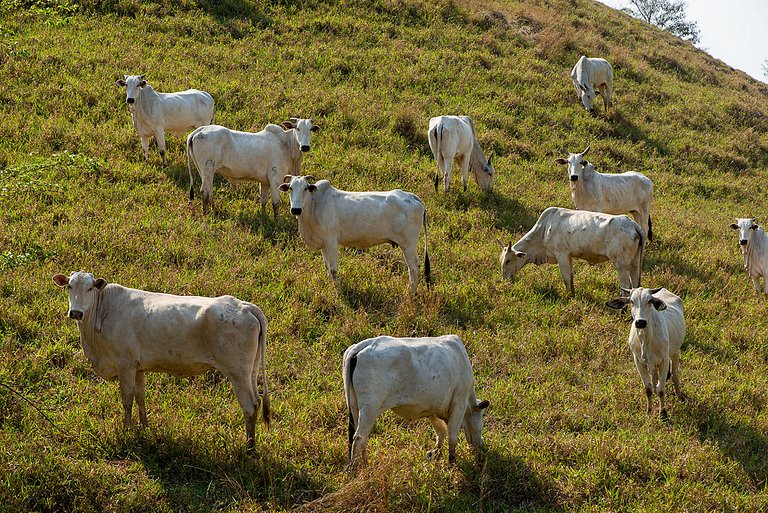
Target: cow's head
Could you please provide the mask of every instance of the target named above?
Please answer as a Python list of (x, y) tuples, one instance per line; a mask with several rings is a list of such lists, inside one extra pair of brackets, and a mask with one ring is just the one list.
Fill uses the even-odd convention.
[(621, 310), (631, 304), (631, 311), (634, 327), (638, 330), (643, 330), (647, 328), (651, 308), (661, 311), (667, 308), (666, 304), (663, 300), (652, 296), (661, 290), (661, 287), (652, 289), (638, 287), (630, 290), (622, 288), (622, 292), (627, 293), (630, 297), (622, 297), (613, 299), (605, 303), (608, 307)]
[(115, 82), (120, 87), (126, 87), (126, 103), (130, 104), (134, 104), (140, 93), (140, 90), (146, 86), (147, 82), (145, 79), (145, 74), (141, 75), (124, 75), (124, 79), (120, 79)]
[(759, 226), (755, 222), (755, 218), (737, 218), (737, 222), (730, 225), (731, 228), (739, 231), (739, 244), (745, 251), (751, 239), (752, 233), (757, 230)]
[(527, 253), (518, 251), (513, 248), (511, 241), (509, 244), (505, 244), (499, 241), (502, 248), (500, 258), (502, 277), (505, 280), (512, 280), (526, 262)]
[(72, 272), (69, 277), (59, 274), (53, 276), (54, 283), (59, 287), (67, 289), (69, 297), (69, 304), (68, 317), (80, 322), (84, 317), (95, 305), (99, 293), (107, 284), (106, 280), (99, 278), (98, 279), (91, 273), (81, 271), (79, 272)]
[(283, 182), (278, 189), (283, 192), (290, 192), (291, 215), (300, 216), (302, 213), (305, 201), (305, 195), (314, 193), (318, 188), (313, 184), (314, 177), (310, 175), (304, 176), (299, 176), (285, 175)]
[(558, 164), (568, 166), (568, 175), (571, 186), (572, 189), (576, 187), (582, 175), (583, 170), (590, 164), (584, 157), (590, 149), (589, 145), (582, 153), (570, 153), (563, 149), (560, 150), (568, 158), (558, 158), (554, 161)]
[(483, 412), (490, 404), (488, 400), (479, 401), (470, 401), (465, 412), (463, 426), (464, 432), (468, 442), (476, 449), (480, 451), (484, 446), (482, 439), (483, 417)]
[(296, 118), (290, 118), (290, 121), (286, 121), (280, 124), (287, 130), (296, 129), (296, 135), (300, 150), (303, 152), (310, 152), (310, 144), (311, 132), (317, 132), (322, 128), (314, 123), (312, 119)]
[(594, 113), (594, 109), (595, 91), (592, 87), (584, 84), (579, 84), (581, 92), (581, 100), (583, 105), (585, 109), (591, 113)]
[(481, 189), (487, 192), (491, 192), (493, 188), (493, 185), (495, 170), (492, 164), (492, 160), (495, 154), (491, 153), (487, 161), (483, 167), (481, 172), (475, 172), (475, 178), (477, 182)]

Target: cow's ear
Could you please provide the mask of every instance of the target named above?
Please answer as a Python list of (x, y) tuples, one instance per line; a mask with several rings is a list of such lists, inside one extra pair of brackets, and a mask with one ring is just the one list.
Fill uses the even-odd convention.
[(69, 283), (69, 278), (61, 274), (57, 274), (52, 277), (54, 283), (59, 287), (64, 287), (68, 285)]
[(139, 84), (139, 87), (143, 88), (147, 85), (147, 81), (146, 80), (142, 80)]
[(737, 230), (739, 229), (739, 225), (736, 223), (731, 223), (730, 226), (732, 229)]
[(307, 186), (307, 190), (311, 193), (315, 192), (317, 190), (317, 186), (313, 184), (308, 184)]
[(285, 121), (281, 123), (281, 125), (285, 130), (289, 130), (295, 128), (295, 126), (292, 122), (288, 121)]
[(277, 188), (282, 192), (286, 192), (290, 190), (290, 185), (287, 183), (283, 183)]
[(758, 225), (753, 223), (750, 227), (750, 229), (755, 230), (760, 226)]
[(490, 404), (491, 403), (487, 400), (483, 400), (477, 404), (478, 409), (483, 410), (487, 408)]
[(527, 253), (525, 252), (521, 252), (515, 251), (516, 256), (519, 258), (523, 258), (527, 257)]
[(121, 79), (119, 79), (115, 81), (115, 84), (119, 87), (125, 87), (126, 85), (126, 84), (125, 80)]
[(613, 309), (621, 310), (625, 308), (629, 302), (629, 298), (616, 298), (604, 303), (609, 307)]
[(312, 129), (311, 127), (311, 132), (316, 132), (321, 130), (321, 127), (322, 126), (313, 124)]
[(586, 167), (590, 163), (586, 160), (582, 160), (582, 167)]
[(102, 278), (99, 278), (95, 280), (94, 285), (98, 290), (103, 290), (106, 285), (108, 284), (106, 280)]
[(652, 298), (650, 302), (656, 309), (656, 310), (661, 311), (666, 309), (667, 307), (666, 303), (662, 300), (657, 298)]

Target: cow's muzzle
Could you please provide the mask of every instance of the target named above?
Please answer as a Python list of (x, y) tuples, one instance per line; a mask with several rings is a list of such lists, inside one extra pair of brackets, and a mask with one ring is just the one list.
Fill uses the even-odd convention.
[(741, 239), (739, 242), (740, 245), (742, 246), (746, 246), (748, 243), (749, 242), (745, 239)]
[(82, 311), (76, 310), (70, 310), (68, 313), (69, 318), (76, 320), (82, 320), (84, 315)]
[(297, 216), (301, 215), (302, 211), (302, 208), (291, 207), (291, 214)]
[(128, 97), (130, 98), (126, 98), (126, 103), (131, 104), (132, 104), (136, 101), (134, 100), (136, 99)]
[(641, 329), (646, 328), (647, 324), (647, 321), (644, 319), (637, 319), (635, 322), (635, 327), (639, 329)]
[(304, 152), (309, 152), (310, 150), (310, 146), (308, 145), (301, 145), (300, 148), (301, 151)]
[(578, 181), (578, 175), (570, 175), (570, 181), (574, 182)]

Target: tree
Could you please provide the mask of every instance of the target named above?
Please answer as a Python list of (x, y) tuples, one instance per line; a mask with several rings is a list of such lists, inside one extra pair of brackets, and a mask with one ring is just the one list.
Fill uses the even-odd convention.
[(768, 59), (767, 59), (763, 62), (762, 67), (763, 75), (767, 77), (768, 77)]
[(685, 10), (687, 5), (684, 0), (628, 0), (632, 6), (621, 9), (632, 16), (643, 20), (677, 36), (690, 41), (695, 44), (699, 42), (699, 29), (696, 22), (687, 20)]

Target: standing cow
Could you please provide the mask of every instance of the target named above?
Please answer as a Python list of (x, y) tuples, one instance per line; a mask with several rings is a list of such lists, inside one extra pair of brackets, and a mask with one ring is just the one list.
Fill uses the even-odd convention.
[(652, 241), (652, 224), (650, 214), (651, 203), (653, 194), (653, 184), (651, 180), (639, 172), (628, 172), (617, 174), (606, 174), (597, 172), (594, 165), (583, 158), (590, 149), (589, 145), (582, 153), (571, 153), (561, 150), (568, 158), (559, 158), (555, 160), (557, 164), (567, 165), (572, 200), (576, 209), (613, 214), (623, 214), (630, 213), (643, 230), (648, 240)]
[(417, 195), (397, 189), (385, 192), (350, 192), (337, 189), (331, 186), (328, 180), (322, 180), (313, 185), (314, 176), (286, 176), (279, 190), (290, 193), (291, 214), (297, 217), (300, 234), (310, 248), (321, 251), (329, 277), (335, 282), (338, 270), (338, 245), (365, 249), (386, 243), (401, 247), (409, 270), (409, 283), (412, 294), (416, 294), (419, 271), (417, 248), (419, 235), (423, 224), (425, 236), (424, 264), (426, 281), (429, 287), (431, 281), (427, 237), (427, 222), (425, 206)]
[(503, 279), (512, 279), (526, 263), (540, 264), (559, 264), (561, 274), (569, 293), (574, 294), (572, 263), (573, 257), (582, 259), (592, 264), (608, 261), (613, 262), (617, 270), (621, 287), (628, 288), (640, 285), (642, 256), (644, 244), (644, 234), (637, 224), (626, 216), (618, 216), (594, 212), (549, 207), (543, 212), (534, 226), (513, 246), (511, 242), (507, 245), (502, 244), (500, 260)]
[(69, 296), (68, 317), (77, 321), (84, 352), (98, 375), (107, 380), (118, 379), (124, 412), (124, 426), (132, 426), (132, 405), (135, 397), (138, 406), (141, 425), (148, 425), (144, 401), (146, 372), (164, 372), (180, 376), (192, 376), (214, 368), (222, 372), (232, 383), (245, 418), (247, 442), (253, 448), (256, 419), (260, 401), (257, 383), (260, 366), (263, 380), (263, 420), (269, 425), (270, 402), (266, 376), (265, 357), (268, 321), (260, 308), (253, 304), (228, 296), (213, 298), (153, 293), (112, 284), (81, 270), (67, 277), (59, 273), (52, 278), (56, 285), (67, 289)]
[[(761, 291), (768, 296), (768, 280), (765, 279), (768, 274), (768, 236), (762, 227), (756, 224), (754, 218), (736, 218), (737, 222), (730, 225), (732, 229), (739, 231), (739, 244), (742, 252), (744, 263), (744, 269), (752, 280), (756, 293), (760, 296)], [(760, 278), (763, 277), (763, 288), (761, 285)]]
[(473, 120), (466, 116), (440, 116), (431, 118), (429, 122), (428, 138), (430, 147), (437, 164), (437, 169), (434, 181), (435, 190), (437, 190), (440, 175), (442, 174), (445, 192), (449, 191), (453, 161), (457, 160), (462, 170), (462, 179), (464, 192), (467, 188), (468, 173), (471, 168), (474, 178), (482, 190), (492, 192), (495, 171), (491, 162), (493, 153), (487, 160), (477, 140)]
[(188, 169), (190, 177), (190, 201), (194, 200), (194, 181), (191, 162), (194, 163), (202, 182), (203, 211), (207, 212), (212, 202), (213, 175), (218, 172), (232, 183), (255, 181), (259, 182), (262, 213), (265, 212), (267, 200), (271, 197), (274, 217), (277, 218), (280, 198), (279, 187), (284, 176), (288, 174), (300, 174), (303, 153), (310, 151), (310, 135), (322, 128), (311, 119), (292, 118), (280, 125), (268, 124), (261, 132), (254, 133), (237, 131), (218, 125), (205, 126), (193, 131), (187, 138)]
[(167, 165), (165, 133), (181, 136), (198, 127), (212, 123), (214, 112), (214, 100), (208, 92), (192, 89), (174, 93), (157, 93), (145, 79), (145, 75), (124, 75), (124, 79), (117, 80), (116, 84), (121, 87), (126, 87), (126, 103), (130, 105), (132, 121), (141, 139), (145, 160), (149, 162), (149, 144), (151, 136), (155, 138), (164, 165)]
[(652, 397), (654, 393), (658, 395), (660, 403), (659, 412), (661, 418), (666, 419), (668, 415), (665, 406), (665, 394), (666, 382), (671, 374), (677, 397), (684, 402), (685, 397), (680, 387), (679, 362), (681, 346), (685, 335), (685, 326), (682, 299), (664, 288), (634, 288), (630, 290), (622, 289), (629, 297), (614, 298), (605, 304), (613, 309), (622, 309), (631, 304), (632, 322), (628, 341), (633, 354), (635, 364), (644, 386), (647, 399), (647, 412), (652, 413)]
[(448, 437), (449, 462), (454, 463), (459, 432), (463, 429), (468, 442), (480, 455), (482, 448), (483, 410), (489, 406), (488, 400), (478, 401), (475, 394), (473, 371), (464, 345), (457, 335), (449, 335), (438, 337), (408, 338), (378, 337), (364, 340), (351, 346), (345, 351), (343, 361), (343, 377), (346, 402), (349, 410), (349, 457), (351, 467), (367, 462), (367, 442), (375, 420), (381, 413), (390, 409), (402, 418), (413, 420), (428, 417), (437, 434), (435, 448), (427, 453), (427, 458), (439, 458), (444, 438)]
[(588, 58), (582, 55), (573, 68), (571, 74), (572, 81), (578, 98), (580, 99), (585, 109), (591, 113), (594, 113), (594, 102), (596, 93), (600, 93), (603, 98), (606, 113), (612, 106), (613, 73), (611, 64), (603, 58)]

